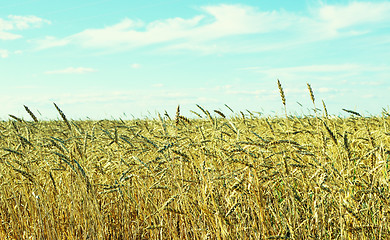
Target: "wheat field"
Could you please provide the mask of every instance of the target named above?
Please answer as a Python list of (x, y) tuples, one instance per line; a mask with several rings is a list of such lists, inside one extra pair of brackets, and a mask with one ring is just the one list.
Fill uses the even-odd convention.
[(322, 109), (316, 108), (313, 91), (308, 83), (308, 89), (314, 105), (313, 116), (298, 117), (287, 114), (285, 97), (280, 82), (278, 83), (285, 111), (285, 117), (263, 117), (249, 111), (236, 113), (227, 106), (222, 110), (210, 111), (198, 105), (193, 112), (194, 118), (182, 116), (178, 107), (175, 116), (159, 115), (154, 119), (82, 121), (69, 120), (55, 103), (60, 119), (41, 122), (27, 106), (24, 107), (33, 120), (29, 121), (10, 114), (10, 120), (0, 122), (0, 239), (390, 239), (390, 215), (389, 166), (390, 146), (389, 115), (385, 110), (381, 116), (362, 117), (358, 112), (346, 110), (351, 116), (330, 118), (324, 103)]

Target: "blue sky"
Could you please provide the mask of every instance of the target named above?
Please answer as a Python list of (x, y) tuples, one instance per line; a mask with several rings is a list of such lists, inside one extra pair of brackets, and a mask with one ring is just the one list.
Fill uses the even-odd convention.
[(390, 93), (390, 1), (320, 1), (316, 0), (294, 1), (201, 1), (166, 1), (150, 0), (136, 1), (90, 0), (80, 1), (15, 0), (0, 2), (0, 78), (1, 94), (0, 119), (8, 119), (8, 113), (29, 119), (22, 105), (26, 105), (41, 119), (57, 118), (58, 114), (52, 103), (58, 104), (70, 119), (91, 118), (96, 119), (109, 118), (156, 117), (156, 112), (173, 114), (179, 103), (183, 114), (188, 117), (195, 117), (188, 110), (197, 110), (196, 103), (210, 110), (217, 109), (229, 114), (226, 104), (236, 111), (256, 111), (268, 115), (282, 115), (283, 109), (277, 87), (277, 78), (281, 81), (286, 94), (287, 110), (292, 114), (308, 114), (313, 106), (305, 83), (310, 83), (314, 91), (317, 107), (322, 107), (321, 99), (325, 101), (329, 112), (338, 115), (344, 107), (367, 115), (380, 113), (383, 108), (389, 109)]

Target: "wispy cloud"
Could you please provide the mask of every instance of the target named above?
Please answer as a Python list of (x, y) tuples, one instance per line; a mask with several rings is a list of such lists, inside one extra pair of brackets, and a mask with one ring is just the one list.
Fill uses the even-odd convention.
[(130, 68), (137, 69), (141, 67), (141, 65), (137, 63), (134, 63), (130, 65), (132, 67)]
[[(220, 44), (216, 45), (214, 40), (233, 36), (246, 35), (264, 36), (258, 44), (257, 50), (263, 50), (281, 43), (298, 44), (346, 36), (364, 34), (390, 24), (390, 2), (375, 3), (367, 2), (352, 2), (346, 5), (324, 5), (312, 9), (310, 13), (305, 15), (283, 11), (262, 11), (258, 8), (242, 5), (230, 5), (224, 4), (213, 6), (206, 6), (199, 8), (203, 13), (186, 19), (178, 17), (154, 21), (147, 23), (126, 18), (117, 24), (103, 28), (88, 29), (61, 39), (50, 37), (37, 42), (40, 48), (47, 48), (72, 44), (86, 48), (117, 49), (130, 49), (164, 42), (164, 46), (158, 46), (164, 49), (188, 50), (205, 52), (228, 51), (236, 43), (230, 42), (224, 46)], [(269, 33), (283, 33), (285, 37), (275, 41), (274, 37), (271, 42), (265, 35)], [(240, 49), (244, 50), (246, 48), (240, 45)]]
[(17, 39), (22, 37), (22, 35), (18, 34), (12, 33), (9, 31), (16, 30), (23, 30), (31, 28), (38, 28), (42, 26), (44, 24), (48, 24), (52, 23), (48, 20), (40, 18), (36, 16), (31, 15), (29, 16), (23, 16), (9, 15), (6, 19), (0, 18), (0, 39), (3, 40), (12, 40)]
[(73, 67), (68, 67), (68, 68), (57, 70), (46, 71), (45, 74), (81, 74), (86, 73), (95, 72), (98, 71), (92, 68), (78, 67), (77, 68)]
[(267, 73), (279, 72), (290, 73), (323, 73), (346, 72), (368, 72), (366, 71), (373, 72), (378, 71), (389, 70), (390, 66), (377, 66), (358, 64), (326, 64), (322, 65), (310, 65), (290, 67), (276, 68), (255, 67), (251, 67), (241, 68), (237, 70), (250, 70), (258, 72)]
[(389, 72), (390, 66), (382, 65), (384, 66), (377, 66), (362, 64), (328, 64), (324, 65), (311, 65), (291, 67), (258, 67), (240, 68), (243, 70), (253, 71), (266, 78), (274, 79), (279, 78), (289, 82), (300, 81), (313, 81), (322, 82), (329, 85), (331, 81), (335, 84), (340, 84), (344, 85), (349, 82), (355, 85), (354, 81), (364, 81), (365, 77), (365, 74), (370, 74), (371, 77), (383, 81), (385, 80), (383, 73)]
[(269, 91), (267, 90), (226, 90), (226, 94), (233, 95), (259, 95), (269, 93)]
[[(64, 46), (70, 43), (70, 40), (67, 38), (59, 39), (55, 37), (51, 36), (46, 36), (46, 37), (42, 39), (34, 40), (35, 44), (37, 44), (38, 45), (37, 50), (39, 50), (56, 47)], [(32, 42), (31, 40), (28, 42)]]
[[(282, 81), (285, 92), (294, 97), (299, 98), (303, 96), (307, 96), (306, 82), (313, 83), (312, 86), (316, 96), (318, 93), (320, 97), (328, 99), (336, 95), (339, 99), (343, 99), (343, 94), (357, 94), (361, 86), (365, 86), (368, 91), (382, 91), (381, 88), (388, 80), (388, 74), (390, 70), (390, 66), (388, 65), (351, 64), (325, 64), (321, 65), (305, 65), (290, 67), (253, 67), (241, 68), (237, 70), (251, 71), (258, 74), (261, 79), (279, 79)], [(370, 81), (367, 79), (375, 79), (375, 81)]]
[(9, 22), (13, 25), (14, 28), (21, 30), (31, 28), (36, 28), (40, 27), (44, 24), (48, 24), (52, 23), (48, 20), (40, 18), (36, 16), (31, 15), (29, 16), (23, 16), (9, 15), (8, 18), (9, 18)]
[(1, 30), (1, 27), (0, 30), (0, 40), (12, 40), (17, 39), (22, 37), (22, 36), (18, 34), (14, 34), (6, 32)]
[(4, 49), (0, 49), (0, 58), (7, 58), (9, 54), (9, 52), (8, 51)]
[[(368, 24), (376, 24), (376, 27), (382, 27), (377, 25), (379, 24), (385, 27), (390, 20), (389, 10), (390, 12), (390, 2), (381, 2), (377, 3), (369, 2), (352, 2), (347, 5), (343, 6), (339, 5), (326, 5), (318, 9), (319, 20), (324, 22), (325, 28), (332, 32), (342, 31), (346, 31), (345, 29), (359, 25), (365, 25), (364, 31), (369, 31)], [(347, 30), (352, 33), (356, 30)]]
[(319, 87), (321, 88), (316, 89), (316, 92), (323, 93), (333, 93), (338, 92), (338, 90), (333, 88), (323, 87)]
[[(132, 20), (127, 18), (115, 25), (99, 29), (87, 29), (79, 33), (60, 39), (64, 42), (90, 48), (124, 48), (129, 49), (159, 43), (171, 43), (174, 41), (178, 41), (177, 49), (184, 48), (205, 48), (201, 46), (196, 47), (196, 43), (200, 43), (229, 36), (245, 34), (264, 33), (276, 29), (286, 28), (290, 24), (275, 13), (265, 12), (259, 12), (254, 8), (248, 6), (236, 5), (219, 5), (217, 6), (209, 6), (200, 8), (205, 13), (185, 20), (179, 17), (145, 23)], [(41, 48), (56, 46), (52, 42), (58, 43), (58, 39), (49, 39), (39, 42)]]
[(157, 84), (152, 84), (152, 87), (155, 88), (160, 88), (164, 87), (164, 84), (160, 83), (155, 83)]

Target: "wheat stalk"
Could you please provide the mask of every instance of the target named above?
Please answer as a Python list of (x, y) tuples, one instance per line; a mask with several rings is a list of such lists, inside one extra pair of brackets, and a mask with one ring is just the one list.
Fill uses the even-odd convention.
[(324, 101), (322, 99), (322, 102), (325, 114), (325, 117), (328, 118), (328, 112)]
[(288, 130), (289, 128), (288, 116), (287, 114), (286, 101), (284, 91), (280, 82), (278, 78), (277, 81), (277, 82), (279, 90), (283, 105), (284, 105), (285, 116), (286, 118), (286, 124)]
[(178, 116), (178, 119), (183, 121), (188, 124), (191, 125), (191, 121), (187, 118), (183, 116)]
[(221, 116), (221, 117), (226, 118), (226, 117), (222, 112), (218, 110), (214, 110), (214, 112)]
[(352, 114), (357, 116), (361, 117), (363, 116), (359, 113), (351, 110), (343, 109), (342, 110), (344, 111)]
[(234, 112), (231, 107), (230, 107), (226, 104), (224, 104), (233, 114)]
[(63, 120), (66, 124), (71, 131), (71, 126), (67, 119), (65, 115), (59, 107), (53, 102), (53, 103), (55, 107), (59, 113)]
[(34, 122), (38, 122), (38, 120), (31, 110), (25, 105), (24, 106), (25, 109), (34, 121)]
[(176, 127), (179, 123), (180, 109), (180, 105), (178, 105), (177, 108), (175, 117), (175, 121)]
[(310, 95), (312, 101), (315, 106), (315, 99), (313, 91), (310, 84), (308, 82), (307, 85)]
[(333, 141), (336, 145), (338, 145), (337, 140), (335, 136), (331, 130), (330, 129), (324, 121), (323, 123), (325, 127), (325, 128)]
[(315, 99), (313, 91), (311, 86), (308, 82), (307, 85), (310, 95), (310, 97), (314, 106), (314, 110), (317, 118), (317, 109), (315, 103)]
[(282, 101), (282, 102), (285, 108), (286, 106), (286, 101), (284, 91), (279, 80), (280, 79), (277, 79), (278, 89), (279, 87), (280, 94)]
[(10, 117), (16, 120), (21, 123), (23, 123), (23, 120), (13, 115), (9, 114)]

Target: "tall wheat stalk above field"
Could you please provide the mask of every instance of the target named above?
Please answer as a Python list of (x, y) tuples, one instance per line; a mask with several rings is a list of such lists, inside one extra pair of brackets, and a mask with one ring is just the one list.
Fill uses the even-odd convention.
[(317, 113), (317, 109), (315, 103), (315, 99), (313, 91), (311, 86), (308, 82), (307, 84), (308, 90), (309, 90), (310, 96), (311, 99), (313, 104), (316, 117), (317, 118), (318, 118)]
[(24, 106), (25, 109), (34, 121), (34, 122), (38, 122), (38, 120), (31, 110), (25, 105)]
[(319, 120), (317, 112), (317, 110), (315, 102), (315, 97), (311, 86), (308, 82), (307, 85), (309, 91), (310, 97), (312, 101), (314, 107), (315, 117), (316, 115), (316, 120), (317, 132), (319, 132)]
[(59, 113), (61, 117), (68, 127), (70, 131), (71, 130), (71, 126), (69, 122), (66, 117), (66, 116), (63, 112), (56, 104), (57, 103), (53, 103), (55, 107)]
[(326, 118), (328, 118), (329, 117), (326, 105), (324, 101), (322, 99), (323, 109), (324, 107), (324, 112), (323, 116)]
[(278, 78), (277, 81), (278, 87), (282, 101), (284, 108), (285, 115), (286, 119), (286, 124), (288, 130), (289, 127), (288, 118), (286, 104), (286, 100), (285, 96), (284, 91), (280, 82)]

